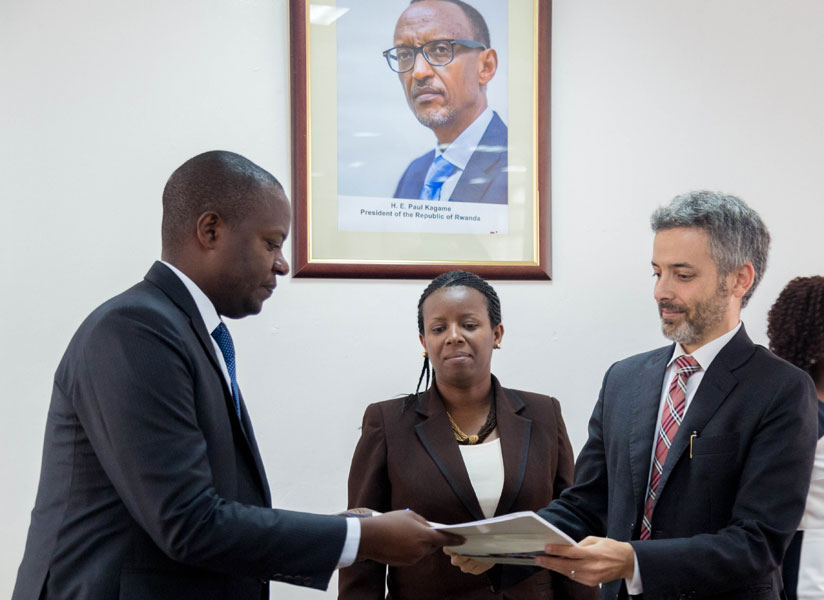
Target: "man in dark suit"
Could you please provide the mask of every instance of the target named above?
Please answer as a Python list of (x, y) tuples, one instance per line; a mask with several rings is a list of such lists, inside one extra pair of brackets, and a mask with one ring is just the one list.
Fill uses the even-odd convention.
[(47, 423), (40, 483), (24, 555), (13, 595), (14, 599), (62, 598), (117, 599), (267, 599), (269, 579), (324, 589), (335, 569), (359, 559), (410, 563), (450, 540), (429, 528), (418, 515), (394, 513), (365, 521), (271, 509), (269, 488), (249, 416), (237, 383), (233, 344), (221, 316), (238, 318), (257, 313), (289, 267), (281, 252), (290, 228), (290, 207), (282, 188), (273, 176), (237, 154), (210, 151), (186, 162), (170, 177), (163, 194), (162, 261), (153, 265), (143, 281), (94, 310), (76, 332), (57, 370)]
[[(769, 235), (759, 216), (737, 198), (709, 192), (698, 192), (679, 197), (653, 214), (652, 225), (655, 235), (652, 263), (658, 307), (664, 334), (676, 344), (619, 361), (608, 370), (589, 424), (589, 438), (576, 463), (575, 484), (539, 514), (581, 542), (576, 547), (547, 546), (553, 557), (537, 558), (537, 563), (588, 585), (602, 583), (601, 598), (687, 599), (748, 600), (783, 598), (780, 570), (783, 555), (803, 513), (817, 439), (816, 400), (813, 383), (805, 373), (752, 343), (738, 317), (761, 279), (767, 262)], [(522, 575), (505, 567), (500, 582), (503, 586)], [(481, 567), (467, 562), (463, 568), (477, 571)]]
[(397, 22), (394, 35), (395, 46), (383, 53), (389, 65), (398, 75), (410, 107), (418, 120), (434, 132), (438, 147), (410, 163), (399, 182), (393, 197), (400, 198), (502, 204), (507, 204), (507, 128), (499, 116), (488, 107), (485, 88), (497, 71), (497, 53), (491, 48), (488, 27), (478, 11), (461, 0), (413, 0)]

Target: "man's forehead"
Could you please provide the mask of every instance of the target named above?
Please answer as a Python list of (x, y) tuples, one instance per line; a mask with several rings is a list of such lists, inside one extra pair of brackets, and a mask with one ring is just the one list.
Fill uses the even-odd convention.
[(440, 0), (433, 0), (411, 4), (401, 15), (396, 25), (394, 37), (396, 43), (406, 43), (413, 41), (421, 43), (435, 39), (469, 39), (473, 37), (470, 23), (462, 9), (458, 5)]
[(679, 227), (660, 231), (655, 234), (653, 245), (653, 256), (658, 255), (662, 262), (669, 263), (695, 262), (704, 258), (711, 258), (709, 234), (705, 229), (693, 227)]
[(281, 221), (283, 217), (291, 218), (291, 205), (282, 188), (278, 186), (270, 184), (264, 184), (259, 187), (255, 197), (254, 207), (250, 212), (250, 219), (258, 219), (265, 215), (266, 218), (276, 218)]
[(271, 204), (277, 211), (291, 214), (291, 204), (283, 189), (277, 186), (270, 186), (267, 195)]

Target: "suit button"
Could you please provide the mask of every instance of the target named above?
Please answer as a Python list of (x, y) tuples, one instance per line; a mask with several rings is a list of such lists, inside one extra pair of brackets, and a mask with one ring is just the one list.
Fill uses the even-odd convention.
[(290, 575), (285, 575), (284, 577), (284, 581), (288, 583), (292, 583), (294, 581), (294, 577)]
[(312, 578), (307, 576), (303, 578), (303, 585), (306, 586), (311, 586), (313, 581)]
[(272, 576), (272, 580), (277, 581), (282, 581), (283, 579), (283, 578), (282, 574), (277, 573), (273, 575)]

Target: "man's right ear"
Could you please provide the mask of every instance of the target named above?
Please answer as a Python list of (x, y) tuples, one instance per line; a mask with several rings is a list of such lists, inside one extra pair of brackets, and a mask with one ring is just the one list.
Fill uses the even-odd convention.
[(209, 211), (201, 215), (198, 219), (196, 225), (196, 233), (198, 240), (202, 247), (209, 249), (214, 248), (217, 242), (219, 228), (222, 223), (220, 216), (216, 212)]
[(479, 82), (481, 86), (486, 86), (494, 76), (497, 70), (498, 62), (497, 52), (493, 49), (482, 50), (479, 56), (478, 69), (479, 67)]

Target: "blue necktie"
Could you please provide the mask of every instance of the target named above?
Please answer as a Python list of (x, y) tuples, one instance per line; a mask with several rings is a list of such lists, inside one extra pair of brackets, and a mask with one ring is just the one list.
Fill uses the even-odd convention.
[(438, 155), (428, 169), (419, 199), (430, 201), (437, 201), (441, 199), (441, 192), (443, 184), (455, 170), (455, 165), (451, 163), (441, 155)]
[(236, 378), (236, 373), (235, 352), (233, 342), (229, 330), (222, 321), (211, 333), (221, 351), (225, 361), (231, 382), (232, 393), (237, 414), (240, 419), (241, 414), (239, 399), (239, 389)]

